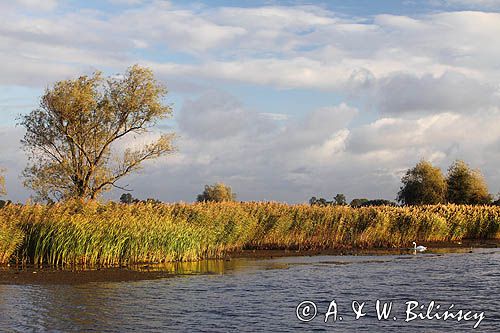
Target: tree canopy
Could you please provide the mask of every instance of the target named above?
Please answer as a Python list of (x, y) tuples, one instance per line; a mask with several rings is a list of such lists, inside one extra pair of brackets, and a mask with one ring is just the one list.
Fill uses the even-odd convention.
[(480, 171), (471, 169), (464, 161), (458, 160), (449, 167), (447, 178), (447, 196), (448, 202), (458, 204), (486, 204), (491, 203), (492, 197), (489, 193), (487, 185)]
[(134, 203), (139, 202), (139, 200), (134, 198), (130, 193), (123, 193), (120, 197), (120, 203), (126, 204), (130, 204)]
[(334, 204), (337, 205), (345, 205), (347, 204), (345, 195), (343, 194), (336, 194), (336, 195), (333, 199)]
[(446, 202), (446, 180), (441, 171), (438, 167), (434, 167), (429, 161), (421, 160), (414, 168), (408, 169), (406, 173), (402, 178), (403, 185), (401, 187), (397, 197), (398, 201), (406, 205), (437, 204)]
[(347, 204), (345, 195), (340, 193), (341, 194), (336, 194), (332, 201), (329, 201), (323, 198), (318, 198), (314, 196), (309, 199), (309, 204), (312, 206), (316, 205), (318, 206), (339, 205), (345, 205)]
[[(25, 127), (26, 133), (22, 141), (24, 148), (29, 154), (29, 164), (23, 173), (25, 185), (35, 191), (37, 199), (50, 201), (77, 197), (95, 199), (103, 192), (118, 186), (117, 181), (141, 167), (142, 162), (156, 158), (173, 151), (173, 134), (160, 134), (152, 143), (144, 144), (132, 140), (149, 133), (159, 120), (171, 116), (172, 108), (162, 103), (167, 93), (166, 88), (156, 81), (151, 70), (136, 65), (129, 68), (124, 75), (105, 78), (99, 71), (90, 76), (82, 76), (76, 79), (57, 82), (52, 88), (47, 89), (41, 100), (40, 107), (21, 117), (20, 124)], [(119, 150), (127, 144), (128, 148)]]
[(355, 198), (350, 202), (350, 206), (355, 207), (360, 207), (364, 204), (369, 201), (368, 199), (364, 198)]
[(231, 187), (226, 185), (220, 182), (213, 185), (205, 185), (203, 193), (197, 196), (197, 201), (200, 202), (211, 201), (215, 202), (234, 201), (236, 200), (236, 194), (232, 192)]

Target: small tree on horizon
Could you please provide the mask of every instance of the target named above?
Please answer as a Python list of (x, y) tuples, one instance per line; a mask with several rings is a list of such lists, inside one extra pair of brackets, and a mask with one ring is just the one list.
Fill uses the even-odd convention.
[(134, 199), (132, 195), (129, 193), (123, 193), (120, 197), (120, 203), (127, 204), (131, 204), (133, 203), (138, 199)]
[(350, 206), (355, 207), (360, 207), (365, 203), (369, 201), (368, 199), (364, 198), (355, 198), (350, 202)]
[(146, 200), (142, 200), (135, 198), (129, 193), (123, 193), (120, 197), (120, 203), (125, 204), (148, 203), (146, 204), (160, 204), (161, 202), (160, 200), (153, 198), (147, 198)]
[(398, 193), (397, 200), (405, 205), (437, 204), (446, 202), (446, 181), (441, 171), (438, 167), (434, 167), (429, 161), (421, 160), (414, 168), (408, 169), (406, 173), (401, 180), (403, 184)]
[(344, 194), (336, 194), (336, 195), (333, 199), (333, 203), (336, 205), (346, 205), (347, 203), (346, 198)]
[(489, 193), (487, 185), (480, 171), (471, 169), (463, 160), (457, 160), (449, 167), (447, 178), (447, 198), (448, 202), (458, 204), (488, 204), (492, 202), (492, 197)]
[(137, 140), (128, 143), (129, 147), (123, 151), (116, 149), (117, 143), (126, 139), (132, 140), (151, 132), (151, 128), (160, 120), (172, 115), (172, 107), (162, 104), (167, 92), (166, 88), (156, 81), (151, 70), (136, 65), (129, 68), (124, 75), (104, 78), (99, 71), (90, 76), (82, 76), (76, 79), (57, 82), (52, 88), (47, 89), (41, 100), (40, 107), (21, 117), (20, 124), (25, 127), (26, 133), (21, 143), (29, 155), (29, 166), (23, 171), (24, 185), (35, 191), (37, 200), (54, 201), (76, 198), (96, 199), (104, 192), (114, 187), (119, 188), (117, 181), (140, 168), (142, 162), (160, 157), (173, 151), (173, 134), (162, 134), (153, 142), (141, 145)]
[(314, 196), (309, 199), (309, 204), (312, 206), (325, 206), (330, 205), (333, 203), (325, 199), (321, 197), (322, 198), (317, 198)]
[(213, 202), (219, 202), (236, 201), (236, 194), (232, 192), (231, 186), (228, 186), (221, 182), (211, 185), (205, 185), (203, 193), (197, 196), (197, 202), (206, 202), (210, 201)]
[(360, 207), (380, 206), (396, 206), (398, 205), (394, 202), (389, 200), (383, 199), (373, 199), (362, 203)]

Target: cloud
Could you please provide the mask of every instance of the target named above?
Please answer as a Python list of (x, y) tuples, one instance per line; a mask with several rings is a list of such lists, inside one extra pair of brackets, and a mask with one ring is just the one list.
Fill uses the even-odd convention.
[(208, 19), (192, 11), (185, 9), (179, 9), (172, 6), (168, 3), (158, 2), (154, 2), (148, 6), (135, 9), (128, 10), (109, 19), (110, 24), (114, 27), (121, 27), (114, 30), (123, 38), (127, 38), (134, 37), (139, 40), (144, 39), (154, 42), (155, 45), (167, 47), (168, 49), (184, 51), (190, 53), (204, 52), (209, 49), (224, 45), (239, 38), (246, 33), (243, 27), (219, 24)]
[[(500, 33), (500, 14), (476, 11), (429, 12), (417, 15), (381, 15), (354, 17), (319, 6), (283, 6), (213, 7), (193, 4), (185, 5), (163, 1), (143, 2), (125, 0), (126, 4), (116, 11), (77, 8), (76, 4), (57, 6), (57, 1), (0, 3), (3, 18), (0, 24), (0, 85), (37, 87), (40, 92), (51, 82), (100, 69), (110, 73), (121, 72), (134, 62), (150, 66), (161, 80), (166, 81), (182, 107), (175, 111), (179, 153), (148, 165), (142, 173), (127, 178), (139, 197), (155, 196), (164, 200), (194, 199), (204, 185), (221, 180), (231, 184), (242, 200), (274, 199), (301, 202), (313, 195), (327, 196), (342, 192), (354, 196), (394, 198), (402, 172), (424, 156), (444, 168), (455, 158), (463, 158), (483, 170), (495, 193), (500, 183), (500, 175), (495, 166), (500, 163), (498, 93), (500, 45), (494, 42)], [(249, 97), (256, 85), (277, 94), (283, 90), (305, 91), (328, 97), (332, 101), (291, 116), (285, 106), (270, 111), (250, 108), (237, 98), (221, 91), (227, 86)], [(20, 134), (11, 128), (3, 128), (2, 161), (11, 170), (8, 176), (13, 197), (26, 197), (14, 174), (24, 166), (17, 144)], [(493, 1), (468, 1), (448, 0), (449, 5), (493, 9)]]
[[(312, 110), (299, 119), (282, 119), (278, 122), (271, 119), (265, 119), (263, 124), (259, 113), (246, 109), (232, 96), (214, 91), (187, 103), (179, 114), (178, 121), (180, 130), (178, 143), (179, 153), (148, 169), (148, 174), (133, 177), (130, 185), (137, 188), (137, 194), (146, 193), (156, 177), (165, 177), (168, 187), (179, 189), (186, 200), (192, 200), (205, 184), (221, 181), (231, 184), (242, 200), (278, 200), (301, 201), (307, 199), (311, 189), (311, 184), (319, 185), (315, 176), (321, 176), (323, 168), (327, 169), (337, 163), (336, 159), (341, 158), (349, 132), (346, 127), (357, 114), (357, 110), (345, 104)], [(174, 201), (173, 196), (181, 194), (177, 191), (170, 193), (162, 192), (163, 198)], [(222, 131), (221, 135), (210, 135)]]
[(189, 99), (185, 101), (177, 119), (180, 129), (191, 138), (207, 140), (219, 140), (238, 135), (246, 135), (250, 132), (253, 135), (257, 135), (272, 128), (272, 119), (260, 116), (257, 112), (253, 112), (244, 108), (239, 101), (230, 95), (216, 91), (208, 91), (201, 96), (194, 100)]
[(58, 4), (58, 0), (45, 0), (41, 1), (37, 0), (14, 0), (13, 2), (17, 3), (26, 8), (28, 8), (34, 10), (50, 11), (55, 9), (56, 8)]
[(436, 113), (451, 111), (458, 112), (468, 112), (497, 104), (499, 100), (498, 88), (456, 72), (446, 72), (438, 77), (429, 74), (419, 77), (415, 75), (402, 73), (394, 74), (371, 83), (365, 90), (369, 92), (376, 108), (383, 114), (395, 114), (409, 112)]
[[(291, 121), (285, 128), (283, 133), (278, 139), (278, 145), (286, 152), (290, 150), (296, 151), (302, 148), (317, 148), (329, 143), (331, 139), (337, 140), (338, 133), (344, 130), (358, 113), (358, 110), (343, 103), (339, 105), (330, 107), (325, 107), (310, 111), (305, 117)], [(344, 137), (344, 135), (339, 136)]]
[(289, 117), (287, 114), (279, 113), (273, 113), (261, 112), (263, 113), (259, 113), (259, 115), (265, 118), (278, 121), (282, 120), (286, 120), (290, 118)]
[[(253, 135), (248, 122), (245, 128), (238, 131), (239, 135), (226, 136), (218, 140), (210, 140), (180, 132), (183, 141), (179, 143), (180, 155), (165, 163), (161, 173), (167, 175), (169, 186), (182, 189), (188, 200), (201, 190), (203, 185), (221, 180), (231, 184), (242, 200), (269, 199), (272, 192), (272, 199), (300, 202), (313, 195), (331, 196), (337, 193), (347, 193), (350, 197), (357, 196), (379, 197), (393, 199), (398, 188), (402, 174), (421, 158), (427, 158), (445, 170), (454, 159), (464, 159), (482, 170), (492, 185), (500, 176), (494, 165), (500, 161), (500, 155), (487, 153), (497, 150), (500, 137), (497, 126), (500, 120), (500, 109), (491, 107), (486, 114), (480, 111), (468, 113), (442, 113), (435, 115), (398, 114), (393, 117), (378, 119), (364, 125), (352, 125), (359, 116), (359, 111), (345, 104), (312, 110), (300, 118), (288, 119), (283, 126), (277, 124), (273, 131)], [(188, 180), (186, 184), (181, 185), (182, 180)], [(140, 190), (148, 193), (145, 186)], [(168, 194), (170, 200), (175, 194)], [(495, 192), (496, 188), (492, 186), (491, 191)]]
[(431, 0), (430, 2), (432, 5), (439, 6), (458, 7), (476, 9), (500, 9), (500, 4), (498, 0)]
[[(485, 112), (425, 114), (398, 114), (360, 124), (360, 111), (346, 103), (310, 110), (301, 117), (277, 120), (261, 117), (259, 112), (249, 109), (237, 99), (229, 94), (211, 90), (186, 104), (176, 115), (175, 120), (178, 124), (176, 145), (179, 151), (168, 157), (146, 163), (142, 171), (123, 179), (120, 185), (130, 184), (134, 196), (141, 198), (154, 197), (167, 201), (193, 201), (204, 185), (220, 181), (230, 184), (241, 200), (275, 200), (293, 202), (304, 202), (312, 195), (330, 197), (338, 193), (345, 193), (349, 199), (360, 197), (394, 199), (403, 173), (421, 158), (427, 158), (445, 170), (454, 159), (463, 159), (482, 170), (494, 194), (498, 191), (500, 173), (496, 167), (500, 161), (499, 147), (500, 135), (497, 125), (500, 121), (500, 110), (494, 106)], [(22, 132), (5, 129), (0, 131), (2, 155), (0, 165), (9, 167), (8, 184), (13, 190), (9, 196), (15, 199), (26, 197), (27, 193), (19, 184), (15, 173), (24, 167), (24, 156), (16, 146)], [(154, 133), (141, 141), (153, 140), (158, 133)], [(115, 191), (109, 197), (118, 198), (121, 191)]]
[(445, 113), (415, 117), (397, 117), (383, 118), (362, 126), (352, 129), (347, 145), (347, 151), (360, 156), (377, 155), (381, 152), (393, 152), (396, 160), (405, 161), (397, 154), (413, 155), (410, 161), (421, 158), (440, 157), (437, 162), (444, 161), (448, 163), (456, 159), (463, 159), (479, 163), (481, 167), (491, 167), (496, 164), (490, 161), (486, 163), (489, 159), (485, 153), (486, 147), (491, 147), (497, 143), (500, 136), (496, 125), (500, 120), (500, 110), (496, 107), (492, 107), (486, 112), (471, 112), (467, 114)]
[[(172, 75), (188, 75), (206, 80), (226, 80), (285, 88), (307, 88), (337, 91), (349, 89), (353, 75), (364, 70), (378, 80), (399, 73), (440, 76), (447, 72), (461, 73), (475, 79), (492, 82), (500, 73), (496, 65), (500, 52), (500, 47), (492, 42), (500, 32), (500, 13), (454, 12), (436, 13), (412, 17), (400, 15), (377, 15), (372, 19), (345, 16), (317, 6), (266, 6), (242, 8), (232, 7), (182, 7), (166, 2), (152, 2), (113, 13), (87, 9), (62, 12), (54, 17), (39, 15), (32, 16), (17, 10), (8, 11), (0, 25), (0, 50), (4, 64), (17, 60), (39, 68), (29, 78), (37, 82), (45, 79), (42, 74), (46, 64), (63, 63), (76, 71), (85, 68), (101, 66), (119, 70), (135, 62), (146, 63), (159, 70)], [(10, 74), (6, 79), (16, 79), (20, 82), (27, 82), (29, 76), (21, 71), (17, 78)], [(180, 53), (182, 61), (173, 60), (169, 55)], [(140, 56), (153, 52), (155, 57)], [(23, 66), (11, 66), (13, 71)]]

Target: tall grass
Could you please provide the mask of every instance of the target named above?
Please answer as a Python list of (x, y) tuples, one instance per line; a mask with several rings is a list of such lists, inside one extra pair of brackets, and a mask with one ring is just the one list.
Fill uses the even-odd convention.
[(137, 204), (129, 205), (75, 201), (48, 206), (40, 205), (10, 205), (0, 210), (0, 262), (19, 261), (37, 264), (62, 265), (118, 265), (147, 262), (188, 261), (221, 256), (232, 251), (246, 248), (261, 249), (327, 249), (349, 247), (391, 247), (410, 246), (412, 241), (448, 241), (469, 238), (500, 238), (500, 207), (446, 205), (407, 207), (376, 207), (354, 208), (346, 206), (332, 206), (326, 207), (272, 203)]

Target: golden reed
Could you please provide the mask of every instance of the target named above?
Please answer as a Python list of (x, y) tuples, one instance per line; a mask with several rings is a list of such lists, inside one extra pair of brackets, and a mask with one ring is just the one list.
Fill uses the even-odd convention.
[(346, 206), (325, 206), (291, 205), (271, 202), (172, 204), (125, 204), (71, 201), (52, 205), (10, 205), (0, 210), (0, 263), (11, 262), (56, 265), (118, 265), (151, 262), (186, 261), (220, 257), (232, 251), (242, 249), (328, 249), (348, 247), (407, 247), (413, 241), (454, 241), (464, 239), (500, 238), (500, 207), (493, 206), (439, 205), (426, 206), (394, 207), (385, 206), (357, 208)]

